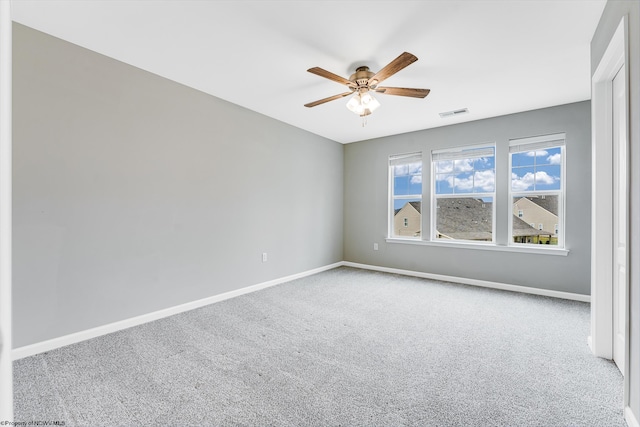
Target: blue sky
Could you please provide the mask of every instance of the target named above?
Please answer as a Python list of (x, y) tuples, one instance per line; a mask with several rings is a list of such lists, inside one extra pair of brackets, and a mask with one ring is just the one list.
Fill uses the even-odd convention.
[(495, 158), (492, 156), (472, 159), (466, 159), (446, 160), (438, 161), (434, 164), (436, 176), (436, 194), (480, 193), (493, 192), (495, 187)]
[(554, 190), (559, 190), (561, 183), (561, 172), (562, 154), (560, 147), (512, 154), (512, 191), (516, 192), (527, 191)]
[(394, 195), (401, 195), (422, 194), (422, 163), (419, 162), (410, 164), (395, 166), (394, 169)]
[[(393, 189), (394, 195), (422, 195), (422, 163), (419, 162), (409, 164), (394, 166), (393, 171), (394, 188)], [(394, 209), (398, 209), (405, 205), (409, 201), (416, 201), (421, 199), (415, 198), (417, 199), (404, 199), (394, 200)]]

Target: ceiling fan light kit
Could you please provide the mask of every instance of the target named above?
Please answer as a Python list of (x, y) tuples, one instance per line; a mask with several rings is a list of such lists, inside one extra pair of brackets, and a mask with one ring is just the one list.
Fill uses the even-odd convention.
[(359, 92), (350, 99), (346, 106), (349, 110), (358, 115), (362, 117), (369, 115), (376, 109), (380, 106), (379, 101), (373, 97), (370, 93), (366, 92)]
[(346, 104), (348, 109), (363, 118), (363, 127), (365, 123), (364, 118), (369, 115), (380, 106), (380, 102), (372, 96), (371, 91), (383, 94), (419, 98), (424, 98), (430, 93), (429, 89), (400, 88), (396, 87), (379, 87), (379, 83), (416, 61), (419, 58), (405, 51), (382, 69), (376, 73), (371, 72), (367, 66), (357, 67), (356, 72), (347, 79), (318, 67), (311, 68), (306, 71), (347, 86), (350, 91), (305, 104), (309, 108), (356, 93)]

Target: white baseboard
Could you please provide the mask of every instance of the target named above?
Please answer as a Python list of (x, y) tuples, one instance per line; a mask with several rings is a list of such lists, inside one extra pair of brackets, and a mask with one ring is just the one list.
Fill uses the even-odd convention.
[(427, 273), (343, 261), (292, 275), (257, 284), (232, 291), (149, 313), (82, 331), (33, 344), (13, 349), (11, 353), (12, 359), (16, 360), (62, 347), (160, 319), (249, 293), (342, 266), (399, 274), (430, 279), (446, 281), (484, 287), (553, 297), (586, 302), (590, 302), (590, 296), (500, 283), (473, 279)]
[(624, 416), (625, 414), (625, 420), (628, 426), (629, 427), (640, 427), (640, 424), (629, 406), (627, 406), (626, 408), (625, 406), (625, 411)]
[(315, 274), (338, 267), (343, 266), (343, 261), (333, 264), (246, 287), (232, 291), (149, 313), (97, 327), (14, 349), (11, 351), (12, 360), (16, 360), (62, 347), (146, 323), (198, 308), (235, 297)]
[(511, 291), (538, 295), (585, 302), (590, 302), (591, 299), (589, 295), (584, 295), (559, 291), (549, 290), (502, 283), (473, 279), (450, 276), (405, 270), (350, 262), (344, 261), (342, 265), (351, 267), (378, 271), (404, 275), (417, 277), (458, 283), (482, 287)]

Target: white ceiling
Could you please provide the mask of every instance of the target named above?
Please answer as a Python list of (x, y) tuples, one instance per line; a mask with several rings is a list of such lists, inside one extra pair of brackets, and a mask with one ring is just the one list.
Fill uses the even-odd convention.
[[(12, 0), (12, 20), (327, 138), (346, 143), (590, 99), (590, 41), (607, 0), (545, 0), (317, 1), (119, 0)], [(404, 51), (415, 54), (419, 60), (385, 81), (383, 85), (432, 89), (425, 100), (377, 94), (382, 106), (369, 117), (364, 128), (359, 117), (345, 108), (348, 97), (308, 109), (303, 104), (347, 91), (344, 86), (305, 71), (314, 65), (348, 78), (360, 64), (377, 71)], [(471, 113), (442, 120), (438, 113), (467, 107)]]

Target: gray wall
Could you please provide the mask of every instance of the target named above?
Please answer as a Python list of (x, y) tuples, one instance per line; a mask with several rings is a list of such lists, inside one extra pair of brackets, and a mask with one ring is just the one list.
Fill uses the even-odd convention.
[[(350, 144), (345, 147), (345, 227), (344, 252), (346, 261), (459, 277), (475, 279), (583, 294), (590, 294), (590, 230), (591, 146), (590, 101), (572, 104), (448, 126)], [(384, 243), (387, 233), (388, 189), (388, 156), (395, 154), (422, 151), (425, 164), (423, 171), (424, 185), (428, 186), (430, 150), (435, 149), (488, 142), (496, 142), (496, 241), (507, 243), (508, 238), (506, 225), (509, 213), (508, 186), (510, 181), (508, 167), (508, 139), (556, 133), (566, 132), (566, 229), (565, 245), (570, 251), (567, 257), (561, 256), (390, 243)], [(373, 242), (379, 243), (379, 251), (373, 251)], [(425, 198), (423, 212), (427, 211), (428, 202)]]
[(630, 149), (629, 153), (631, 166), (630, 171), (630, 261), (629, 265), (630, 289), (630, 358), (629, 362), (630, 407), (634, 414), (636, 420), (640, 421), (640, 347), (640, 168), (640, 14), (640, 1), (608, 1), (591, 43), (591, 71), (593, 75), (609, 43), (623, 16), (628, 16), (628, 58), (630, 105)]
[[(14, 230), (14, 346), (15, 348), (341, 261), (343, 257), (343, 146), (205, 94), (14, 23), (14, 102), (13, 106)], [(268, 262), (261, 263), (261, 252), (268, 252)]]

